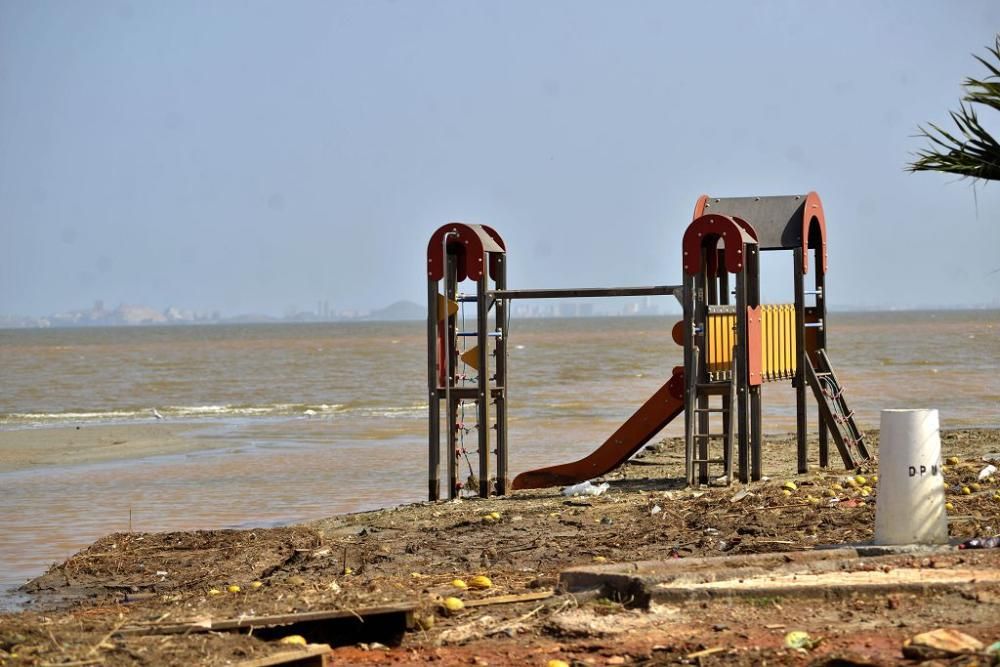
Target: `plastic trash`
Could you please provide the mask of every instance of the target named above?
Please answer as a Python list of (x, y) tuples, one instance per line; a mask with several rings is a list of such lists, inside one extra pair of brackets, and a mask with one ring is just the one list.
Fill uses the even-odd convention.
[(988, 549), (1000, 547), (1000, 536), (993, 536), (995, 537), (979, 538), (973, 538), (966, 541), (959, 545), (958, 549)]
[(991, 476), (996, 473), (998, 469), (996, 465), (989, 464), (980, 471), (978, 475), (978, 480), (981, 481)]
[(595, 496), (603, 494), (610, 488), (607, 482), (598, 485), (594, 485), (589, 481), (565, 487), (561, 494), (565, 496)]

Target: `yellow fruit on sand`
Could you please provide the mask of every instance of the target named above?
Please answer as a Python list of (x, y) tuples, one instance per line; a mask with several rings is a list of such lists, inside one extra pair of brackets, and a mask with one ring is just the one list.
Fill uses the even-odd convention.
[(473, 589), (487, 589), (492, 587), (492, 582), (488, 576), (478, 575), (471, 578), (468, 582), (468, 586)]
[(798, 488), (796, 484), (792, 481), (787, 481), (783, 483), (782, 488), (790, 491), (794, 491)]
[(963, 486), (961, 490), (961, 494), (964, 495), (970, 495), (972, 491), (971, 490), (968, 486)]
[(300, 635), (289, 635), (283, 638), (278, 642), (282, 644), (293, 645), (297, 645), (304, 646), (308, 643), (304, 637)]
[(456, 597), (451, 596), (444, 598), (443, 603), (445, 607), (449, 612), (454, 613), (463, 610), (465, 606), (463, 601)]
[(451, 584), (452, 586), (461, 590), (468, 590), (468, 584), (463, 580), (457, 578), (452, 580)]
[(867, 479), (863, 476), (859, 474), (854, 477), (854, 481), (859, 485), (862, 486), (866, 486), (867, 484)]
[(488, 514), (495, 520), (499, 520), (501, 519), (501, 515), (499, 512), (495, 511)]
[(231, 593), (237, 593), (241, 592), (241, 590), (240, 586), (234, 584), (229, 586), (228, 586), (227, 590)]
[(570, 667), (568, 662), (558, 659), (552, 659), (547, 662), (546, 667)]
[(207, 594), (211, 596), (220, 595), (221, 593), (220, 589), (215, 588), (211, 588), (208, 592)]
[(255, 581), (251, 583), (251, 588), (256, 589), (260, 589), (263, 585), (264, 584), (260, 581)]
[(956, 465), (960, 462), (958, 457), (948, 457), (945, 462), (949, 465)]
[(950, 502), (946, 502), (945, 505), (946, 510), (950, 511), (954, 510), (954, 505)]

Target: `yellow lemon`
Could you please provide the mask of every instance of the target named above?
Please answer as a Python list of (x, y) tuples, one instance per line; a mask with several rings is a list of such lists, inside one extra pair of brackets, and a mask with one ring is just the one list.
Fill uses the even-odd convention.
[(264, 585), (261, 581), (255, 581), (251, 583), (251, 588), (256, 589), (258, 589)]
[(782, 489), (781, 493), (785, 496), (789, 496), (791, 495), (791, 491), (787, 489)]
[(478, 575), (471, 578), (468, 583), (469, 587), (473, 589), (487, 589), (492, 587), (492, 582), (488, 576)]
[(499, 520), (501, 519), (501, 515), (499, 512), (495, 511), (488, 514), (495, 520)]
[(240, 586), (234, 584), (229, 586), (228, 586), (227, 590), (231, 593), (237, 593), (241, 592), (241, 590)]
[(568, 662), (558, 659), (551, 659), (547, 662), (546, 667), (570, 667)]
[(221, 593), (220, 589), (215, 588), (211, 588), (208, 592), (207, 594), (211, 596), (220, 595)]
[(468, 584), (464, 580), (456, 578), (452, 580), (451, 585), (456, 588), (463, 590), (468, 589)]
[(859, 485), (862, 486), (866, 486), (867, 484), (867, 479), (863, 476), (859, 474), (854, 477), (854, 481)]
[(449, 612), (454, 613), (463, 610), (465, 607), (464, 603), (460, 598), (450, 596), (443, 599), (443, 603), (445, 607)]
[(961, 494), (964, 495), (970, 495), (971, 493), (971, 489), (967, 486), (963, 486), (961, 490)]
[(593, 561), (597, 563), (603, 563), (607, 562), (607, 558), (603, 556), (593, 556)]
[(946, 502), (945, 505), (946, 510), (950, 511), (954, 510), (954, 505), (950, 502)]
[(282, 644), (295, 645), (299, 645), (303, 646), (307, 645), (307, 641), (303, 636), (299, 635), (289, 635), (278, 641)]
[(949, 465), (956, 465), (960, 462), (958, 457), (951, 456), (946, 459), (946, 463)]
[(797, 490), (797, 486), (794, 482), (790, 481), (786, 481), (781, 487), (789, 491), (793, 491)]

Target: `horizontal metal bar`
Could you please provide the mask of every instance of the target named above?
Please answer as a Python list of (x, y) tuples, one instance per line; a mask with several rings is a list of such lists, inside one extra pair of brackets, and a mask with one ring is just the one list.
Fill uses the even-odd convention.
[[(469, 331), (465, 332), (456, 332), (456, 335), (462, 337), (473, 337), (478, 336), (478, 333), (473, 331)], [(502, 332), (498, 331), (490, 332), (486, 333), (490, 337), (501, 337), (503, 336)]]
[(810, 323), (808, 322), (804, 324), (805, 329), (806, 328), (818, 328), (822, 329), (823, 327), (823, 322), (824, 321), (820, 320), (818, 322), (814, 322)]
[(499, 299), (532, 299), (565, 298), (625, 297), (632, 296), (673, 296), (680, 298), (682, 286), (678, 285), (668, 285), (664, 286), (622, 287), (612, 288), (585, 288), (551, 289), (501, 290), (493, 290), (488, 292), (489, 296)]

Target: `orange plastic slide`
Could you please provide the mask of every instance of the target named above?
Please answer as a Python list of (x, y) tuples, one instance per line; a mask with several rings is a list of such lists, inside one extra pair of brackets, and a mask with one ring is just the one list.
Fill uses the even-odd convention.
[(684, 410), (684, 381), (683, 370), (678, 368), (667, 383), (659, 389), (620, 427), (599, 447), (589, 455), (575, 462), (523, 472), (513, 480), (512, 489), (527, 489), (576, 484), (608, 473), (626, 461)]

